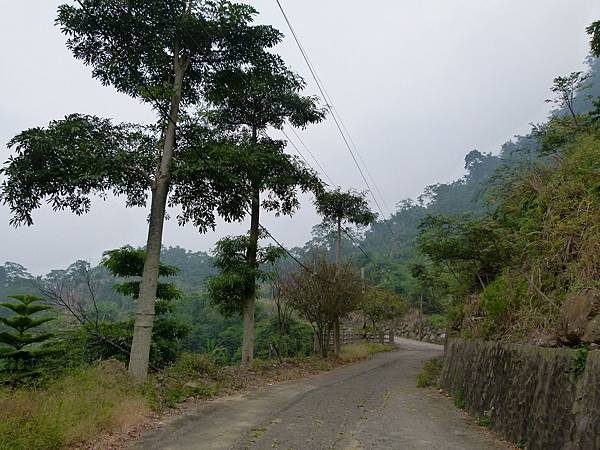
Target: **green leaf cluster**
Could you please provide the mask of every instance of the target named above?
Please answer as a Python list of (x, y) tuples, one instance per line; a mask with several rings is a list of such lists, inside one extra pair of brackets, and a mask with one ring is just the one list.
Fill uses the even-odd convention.
[(219, 270), (219, 274), (208, 278), (206, 282), (206, 287), (209, 300), (215, 306), (224, 314), (228, 316), (242, 312), (244, 298), (251, 293), (256, 294), (259, 283), (269, 280), (273, 275), (272, 267), (278, 259), (284, 256), (284, 250), (279, 247), (270, 246), (264, 247), (259, 247), (257, 255), (257, 264), (249, 263), (247, 256), (251, 240), (249, 234), (240, 236), (228, 236), (218, 241), (213, 252), (213, 265)]

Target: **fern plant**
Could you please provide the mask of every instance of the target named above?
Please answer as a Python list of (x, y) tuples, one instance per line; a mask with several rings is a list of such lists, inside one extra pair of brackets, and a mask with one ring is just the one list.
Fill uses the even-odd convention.
[(53, 352), (52, 346), (41, 345), (53, 338), (55, 333), (37, 333), (33, 330), (56, 318), (50, 316), (34, 317), (38, 313), (52, 309), (49, 305), (39, 303), (44, 299), (30, 295), (17, 295), (8, 297), (16, 301), (0, 303), (0, 307), (11, 311), (13, 314), (8, 317), (0, 317), (0, 323), (8, 327), (9, 331), (0, 331), (0, 359), (9, 361), (5, 368), (10, 374), (13, 380), (17, 380), (26, 375), (33, 375), (36, 361)]

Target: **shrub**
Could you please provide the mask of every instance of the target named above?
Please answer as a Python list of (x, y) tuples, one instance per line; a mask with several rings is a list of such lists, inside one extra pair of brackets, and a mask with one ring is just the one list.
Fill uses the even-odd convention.
[(275, 316), (259, 324), (257, 331), (255, 347), (255, 356), (262, 359), (267, 359), (269, 356), (274, 357), (272, 353), (272, 348), (277, 348), (281, 358), (304, 356), (312, 354), (314, 334), (312, 329), (309, 324), (292, 319), (286, 321), (282, 336), (279, 335), (279, 323)]
[(434, 358), (424, 362), (420, 372), (417, 375), (417, 387), (426, 387), (433, 386), (437, 385), (441, 371), (442, 367), (441, 358)]
[(528, 284), (526, 280), (520, 276), (511, 274), (507, 272), (502, 274), (494, 281), (488, 285), (482, 293), (482, 307), (485, 314), (485, 319), (481, 329), (482, 337), (489, 338), (493, 336), (497, 336), (506, 330), (511, 323), (513, 315), (518, 309), (522, 300), (526, 297), (528, 289)]
[(585, 346), (581, 346), (574, 351), (574, 354), (572, 368), (572, 372), (577, 376), (581, 375), (584, 371), (586, 367), (587, 363), (587, 359), (589, 351), (589, 347)]
[(432, 314), (427, 317), (428, 322), (434, 327), (440, 329), (445, 329), (448, 323), (448, 320), (446, 316), (441, 314)]

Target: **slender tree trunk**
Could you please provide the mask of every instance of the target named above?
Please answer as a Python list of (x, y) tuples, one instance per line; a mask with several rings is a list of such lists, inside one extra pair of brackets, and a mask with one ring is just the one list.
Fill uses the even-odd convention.
[[(338, 218), (337, 224), (336, 245), (336, 275), (340, 273), (341, 269), (341, 219)], [(341, 351), (341, 342), (340, 325), (340, 321), (337, 316), (333, 324), (334, 353), (335, 355), (339, 355)]]
[[(243, 331), (242, 354), (242, 365), (248, 366), (253, 362), (254, 344), (254, 335), (255, 319), (254, 314), (255, 310), (256, 288), (256, 280), (252, 279), (243, 305)], [(251, 204), (251, 218), (249, 242), (246, 261), (250, 267), (257, 268), (257, 262), (260, 212), (260, 189), (258, 183), (253, 189)], [(257, 130), (254, 126), (253, 131), (253, 142), (257, 143)]]
[(183, 77), (188, 63), (183, 63), (176, 55), (174, 61), (174, 68), (175, 72), (174, 87), (169, 114), (170, 119), (167, 125), (162, 155), (151, 195), (151, 207), (147, 239), (146, 253), (137, 306), (133, 338), (129, 362), (129, 374), (137, 382), (144, 382), (147, 376), (155, 310), (156, 294), (159, 273), (160, 255), (166, 206), (170, 183), (170, 168), (174, 152), (176, 128), (182, 92)]

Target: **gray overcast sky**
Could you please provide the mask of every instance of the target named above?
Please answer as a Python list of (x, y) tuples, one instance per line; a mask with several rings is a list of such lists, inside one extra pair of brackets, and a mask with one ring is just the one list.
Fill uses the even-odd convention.
[[(543, 103), (554, 76), (580, 69), (588, 49), (584, 27), (600, 16), (600, 3), (596, 0), (438, 0), (281, 0), (329, 93), (347, 125), (391, 209), (401, 199), (418, 195), (426, 185), (459, 177), (463, 172), (463, 157), (470, 149), (497, 152), (501, 144), (515, 134), (528, 132), (528, 123), (543, 121), (549, 108)], [(59, 0), (1, 1), (0, 40), (2, 47), (0, 122), (0, 162), (9, 156), (4, 144), (22, 129), (44, 125), (71, 112), (89, 113), (132, 122), (152, 121), (155, 117), (149, 109), (90, 78), (90, 71), (72, 57), (64, 45), (65, 39), (53, 24)], [(83, 217), (53, 212), (46, 206), (34, 214), (35, 226), (15, 229), (8, 226), (9, 208), (0, 205), (0, 264), (6, 260), (21, 263), (35, 273), (65, 266), (77, 259), (98, 260), (102, 251), (125, 244), (144, 245), (147, 213), (144, 209), (126, 209), (120, 199), (95, 202), (91, 213)], [(337, 185), (365, 188), (331, 119), (300, 134)], [(308, 197), (293, 219), (265, 217), (263, 223), (288, 246), (300, 245), (310, 238), (311, 227), (318, 221)], [(287, 35), (284, 43), (278, 49), (286, 61), (309, 81), (308, 92), (316, 94), (316, 88), (282, 18), (274, 0), (257, 0), (250, 2), (260, 11), (259, 21), (273, 24)], [(171, 220), (165, 230), (164, 245), (179, 245), (192, 250), (208, 250), (221, 235), (244, 232), (248, 224), (219, 226), (216, 232), (200, 236), (192, 227), (180, 228)]]

